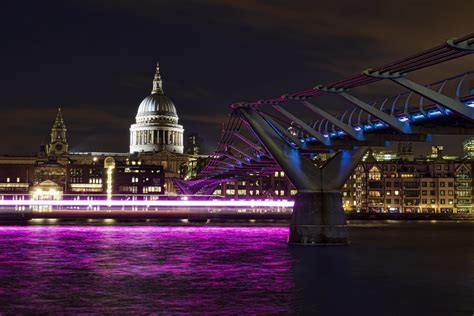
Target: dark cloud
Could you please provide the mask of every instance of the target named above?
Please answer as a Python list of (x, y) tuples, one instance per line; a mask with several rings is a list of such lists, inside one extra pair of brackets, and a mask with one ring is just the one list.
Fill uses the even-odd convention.
[[(2, 116), (1, 134), (9, 133), (13, 136), (0, 138), (1, 152), (34, 152), (47, 135), (58, 105), (63, 106), (72, 148), (85, 151), (107, 150), (124, 152), (128, 146), (128, 127), (133, 122), (139, 102), (150, 92), (155, 63), (159, 60), (162, 67), (165, 91), (176, 104), (186, 132), (198, 132), (204, 136), (208, 150), (220, 135), (220, 123), (225, 121), (231, 103), (238, 101), (251, 101), (274, 96), (336, 80), (438, 44), (449, 38), (472, 32), (472, 16), (474, 2), (470, 0), (436, 1), (409, 0), (403, 1), (333, 1), (207, 0), (203, 1), (103, 0), (45, 1), (8, 2), (3, 5), (0, 26), (4, 30), (0, 79), (0, 112)], [(473, 60), (471, 56), (421, 73), (412, 77), (426, 83), (472, 68)], [(358, 90), (357, 94), (371, 100), (400, 90), (392, 85), (380, 84)], [(329, 102), (328, 107), (337, 109), (343, 106)]]

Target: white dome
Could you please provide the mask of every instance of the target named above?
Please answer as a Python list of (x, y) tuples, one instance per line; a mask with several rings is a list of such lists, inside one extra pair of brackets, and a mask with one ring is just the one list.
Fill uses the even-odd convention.
[(172, 116), (178, 118), (176, 108), (172, 101), (167, 97), (163, 94), (154, 93), (145, 98), (140, 104), (137, 113), (137, 117), (142, 116), (159, 115)]
[(150, 95), (143, 99), (139, 106), (136, 117), (136, 123), (130, 126), (130, 152), (158, 152), (163, 150), (183, 154), (183, 135), (184, 131), (183, 127), (177, 123), (179, 119), (177, 113), (176, 108), (172, 101), (163, 93), (161, 75), (160, 77), (159, 66), (157, 63), (156, 73), (153, 82), (153, 89)]

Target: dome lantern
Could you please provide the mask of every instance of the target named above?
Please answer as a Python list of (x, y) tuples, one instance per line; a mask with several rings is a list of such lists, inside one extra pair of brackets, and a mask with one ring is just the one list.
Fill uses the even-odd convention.
[(153, 84), (153, 88), (151, 94), (163, 94), (162, 83), (160, 72), (159, 62), (157, 62), (155, 75), (154, 77)]

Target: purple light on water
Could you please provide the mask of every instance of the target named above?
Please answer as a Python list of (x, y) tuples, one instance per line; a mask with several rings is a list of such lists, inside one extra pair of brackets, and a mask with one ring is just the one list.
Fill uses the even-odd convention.
[(146, 226), (118, 226), (0, 226), (0, 313), (5, 314), (131, 314), (152, 314), (162, 311), (169, 314), (291, 314), (296, 292), (293, 278), (291, 273), (293, 261), (287, 250), (288, 227), (194, 227)]
[(130, 201), (116, 200), (0, 200), (0, 206), (87, 206), (105, 206), (112, 207), (110, 206), (120, 207), (124, 206), (141, 207), (212, 207), (216, 208), (223, 207), (241, 207), (245, 208), (262, 207), (294, 207), (294, 201), (282, 200), (230, 200), (226, 201), (218, 200), (155, 200), (151, 201), (141, 200)]

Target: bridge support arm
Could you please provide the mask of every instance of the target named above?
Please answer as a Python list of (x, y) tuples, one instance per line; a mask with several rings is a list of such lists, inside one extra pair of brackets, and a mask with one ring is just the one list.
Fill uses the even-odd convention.
[(347, 244), (347, 230), (340, 190), (344, 181), (351, 172), (351, 168), (355, 166), (363, 156), (362, 149), (336, 155), (325, 167), (319, 168), (309, 159), (303, 156), (298, 150), (286, 143), (272, 125), (268, 122), (255, 110), (249, 107), (240, 109), (241, 113), (260, 140), (292, 182), (298, 191), (295, 197), (295, 202), (290, 227), (289, 243), (310, 245)]
[(275, 160), (285, 172), (297, 190), (302, 191), (316, 192), (321, 189), (319, 185), (315, 180), (320, 176), (320, 171), (310, 160), (299, 153), (298, 149), (291, 146), (286, 142), (282, 138), (275, 129), (275, 125), (271, 125), (254, 109), (246, 107), (247, 108), (240, 108), (241, 113), (252, 129)]
[(326, 145), (329, 145), (329, 139), (327, 139), (319, 132), (315, 130), (304, 122), (291, 113), (285, 110), (279, 106), (275, 104), (274, 108), (278, 111), (301, 127), (305, 132), (314, 137), (320, 142)]
[(462, 103), (458, 101), (440, 93), (410, 80), (404, 77), (398, 77), (394, 78), (390, 78), (392, 81), (426, 98), (470, 120), (470, 121), (474, 121), (474, 109), (469, 107)]
[(369, 147), (364, 146), (354, 150), (342, 150), (340, 151), (323, 165), (322, 170), (322, 177), (325, 181), (324, 182), (324, 187), (325, 191), (339, 191), (341, 189), (362, 159), (369, 149)]
[(341, 92), (340, 95), (344, 98), (358, 107), (361, 108), (368, 113), (384, 122), (393, 128), (403, 133), (411, 133), (411, 127), (408, 122), (403, 123), (396, 118), (386, 113), (381, 111), (378, 109), (355, 97), (345, 92)]
[(359, 132), (355, 131), (352, 127), (346, 124), (327, 112), (307, 101), (302, 101), (302, 104), (315, 113), (326, 119), (342, 130), (349, 135), (354, 139), (362, 141), (364, 138), (362, 130)]

